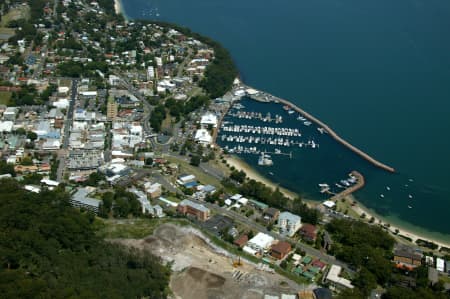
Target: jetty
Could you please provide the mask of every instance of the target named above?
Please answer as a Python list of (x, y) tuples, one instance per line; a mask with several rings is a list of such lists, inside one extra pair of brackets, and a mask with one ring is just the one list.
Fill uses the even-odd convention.
[[(378, 167), (389, 172), (394, 173), (395, 169), (373, 158), (369, 155), (351, 144), (342, 138), (327, 125), (317, 118), (302, 109), (294, 104), (287, 100), (282, 99), (261, 91), (257, 94), (252, 94), (247, 96), (254, 100), (262, 102), (274, 102), (283, 104), (303, 115), (306, 118), (315, 123), (321, 127), (334, 139), (358, 155), (369, 162)], [(249, 86), (243, 84), (240, 86), (246, 89), (257, 90)]]
[(347, 196), (364, 187), (365, 183), (365, 181), (363, 175), (357, 171), (352, 171), (349, 176), (352, 176), (356, 178), (356, 184), (343, 190), (342, 192), (336, 194), (329, 199), (330, 201), (334, 201), (335, 202)]

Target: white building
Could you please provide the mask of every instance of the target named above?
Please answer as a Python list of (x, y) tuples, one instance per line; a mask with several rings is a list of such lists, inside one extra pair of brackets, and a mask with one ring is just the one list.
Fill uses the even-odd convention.
[(196, 132), (194, 139), (195, 141), (204, 146), (211, 144), (212, 140), (212, 137), (208, 131), (209, 130), (203, 129), (198, 129)]
[(147, 71), (147, 80), (151, 80), (155, 78), (155, 74), (154, 67), (152, 66), (148, 66)]
[(13, 121), (0, 121), (0, 132), (4, 132), (9, 133), (11, 132), (14, 125)]
[(248, 241), (247, 246), (256, 251), (260, 253), (267, 251), (274, 242), (275, 240), (274, 238), (266, 234), (259, 232), (258, 234)]
[(211, 113), (207, 113), (201, 117), (201, 119), (200, 123), (202, 127), (207, 127), (210, 125), (215, 128), (217, 127), (218, 119), (217, 121), (217, 116)]
[(440, 272), (445, 272), (445, 262), (444, 260), (440, 258), (436, 258), (436, 269)]
[(277, 225), (280, 229), (281, 233), (290, 237), (291, 237), (300, 229), (301, 225), (301, 217), (297, 215), (293, 214), (289, 212), (281, 212), (278, 218), (278, 225)]
[(349, 280), (339, 276), (341, 272), (342, 268), (341, 267), (336, 265), (332, 265), (326, 277), (326, 282), (329, 282), (332, 287), (341, 289), (344, 288), (354, 288), (354, 287)]
[(3, 119), (6, 120), (14, 121), (16, 119), (18, 112), (18, 108), (16, 107), (7, 107), (5, 111), (3, 113)]

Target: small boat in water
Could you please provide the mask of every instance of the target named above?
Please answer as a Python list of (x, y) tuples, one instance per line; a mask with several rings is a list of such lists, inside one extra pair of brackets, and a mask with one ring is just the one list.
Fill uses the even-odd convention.
[(412, 209), (412, 206), (408, 205), (408, 208), (411, 209)]
[(312, 123), (309, 121), (305, 121), (303, 124), (306, 126), (310, 126)]
[(275, 174), (272, 172), (268, 172), (270, 173), (268, 174), (273, 176)]
[(319, 128), (316, 129), (322, 134), (324, 134), (326, 132), (324, 128), (319, 127)]
[(408, 196), (411, 200), (413, 197), (410, 193)]
[(273, 164), (273, 160), (272, 162), (271, 157), (263, 152), (261, 152), (261, 154), (258, 160), (258, 165), (263, 166), (272, 166)]
[(329, 185), (325, 183), (321, 183), (317, 185), (319, 185), (319, 187), (324, 188), (329, 187)]
[(380, 194), (380, 197), (383, 198), (385, 197), (384, 194)]
[(391, 190), (389, 186), (386, 186), (386, 190), (390, 191)]

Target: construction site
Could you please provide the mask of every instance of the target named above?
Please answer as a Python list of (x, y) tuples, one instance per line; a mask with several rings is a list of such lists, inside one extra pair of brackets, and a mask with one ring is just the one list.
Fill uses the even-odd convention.
[(268, 295), (282, 296), (280, 294), (296, 294), (301, 290), (314, 288), (314, 285), (301, 286), (276, 273), (266, 265), (253, 263), (238, 256), (233, 255), (215, 245), (199, 231), (189, 226), (179, 226), (172, 224), (164, 224), (157, 228), (152, 236), (142, 239), (119, 239), (113, 241), (132, 247), (151, 252), (155, 255), (161, 257), (163, 261), (171, 263), (173, 272), (170, 285), (174, 298), (193, 299), (222, 298), (241, 298), (258, 299)]

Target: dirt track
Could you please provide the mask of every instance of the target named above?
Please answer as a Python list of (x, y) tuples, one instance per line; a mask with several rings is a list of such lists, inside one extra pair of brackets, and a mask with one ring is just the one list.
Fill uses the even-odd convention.
[(171, 278), (170, 286), (176, 298), (190, 299), (235, 298), (259, 299), (264, 297), (264, 294), (295, 294), (299, 289), (298, 285), (279, 275), (257, 270), (254, 264), (244, 261), (243, 265), (237, 268), (232, 267), (232, 256), (223, 250), (210, 243), (200, 232), (190, 227), (181, 227), (170, 224), (165, 224), (156, 229), (152, 236), (144, 239), (123, 239), (114, 241), (133, 247), (149, 251), (168, 262), (173, 262), (172, 266), (173, 274)]

